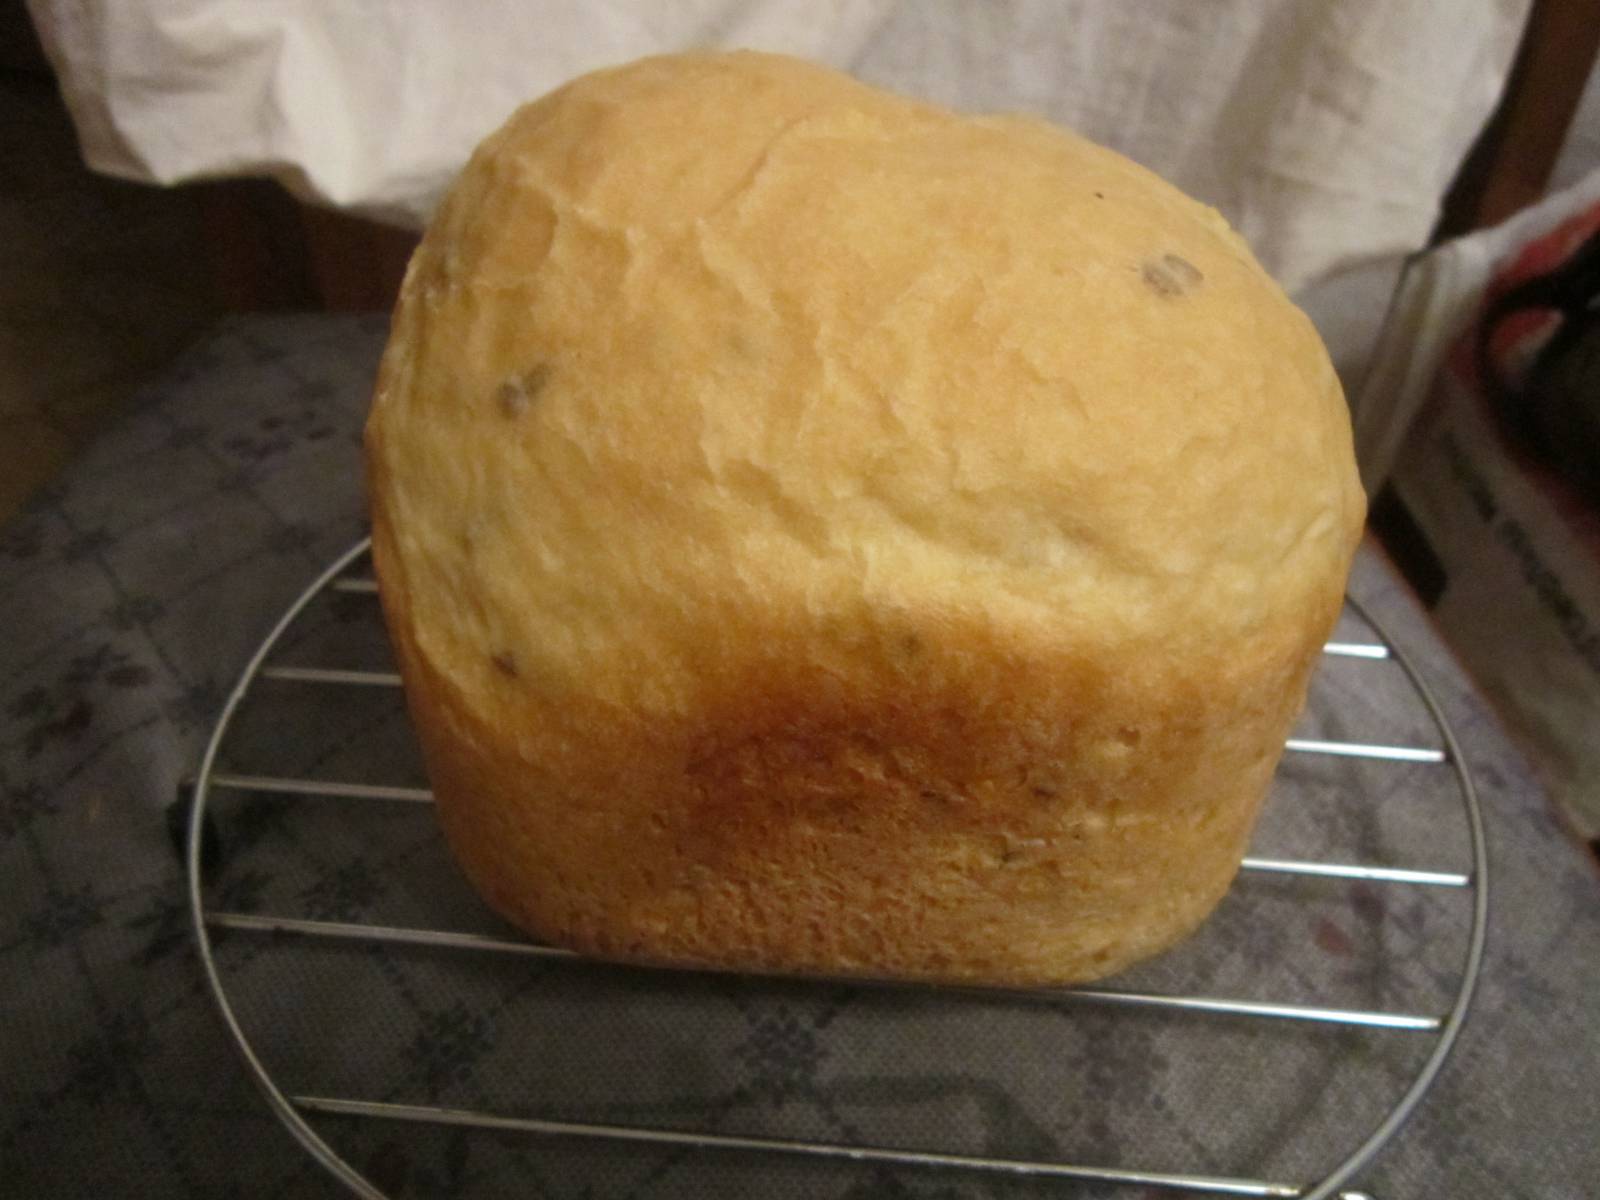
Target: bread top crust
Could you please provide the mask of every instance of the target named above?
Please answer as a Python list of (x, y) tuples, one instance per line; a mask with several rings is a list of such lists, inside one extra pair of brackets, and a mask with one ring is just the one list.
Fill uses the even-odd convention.
[(882, 690), (919, 657), (945, 675), (1033, 661), (1140, 664), (1135, 694), (1250, 663), (1242, 678), (1291, 677), (1337, 602), (1364, 513), (1344, 399), (1318, 336), (1218, 215), (1122, 157), (1035, 119), (955, 116), (795, 60), (744, 52), (661, 57), (586, 76), (520, 110), (479, 148), (440, 210), (408, 271), (366, 434), (375, 538), (390, 622), (401, 621), (430, 679), (485, 728), (511, 735), (565, 700), (675, 722), (729, 701), (756, 663), (801, 662), (842, 689)]

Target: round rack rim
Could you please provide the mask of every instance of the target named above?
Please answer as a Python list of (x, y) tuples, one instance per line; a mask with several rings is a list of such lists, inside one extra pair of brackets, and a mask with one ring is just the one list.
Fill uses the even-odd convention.
[(1326, 1200), (1373, 1159), (1411, 1117), (1443, 1067), (1465, 1023), (1481, 969), (1486, 942), (1488, 891), (1487, 848), (1479, 799), (1458, 740), (1438, 700), (1408, 656), (1360, 601), (1347, 594), (1346, 603), (1369, 625), (1387, 647), (1424, 704), (1445, 743), (1447, 758), (1455, 772), (1467, 815), (1472, 851), (1472, 925), (1457, 995), (1438, 1034), (1435, 1048), (1419, 1070), (1412, 1084), (1377, 1127), (1328, 1177), (1306, 1194), (1305, 1200)]
[(271, 1079), (242, 1028), (226, 995), (212, 951), (205, 915), (201, 861), (205, 808), (215, 761), (231, 720), (272, 649), (302, 611), (334, 578), (368, 549), (371, 538), (363, 538), (341, 555), (306, 587), (276, 622), (247, 663), (226, 700), (206, 746), (195, 781), (186, 848), (186, 870), (192, 931), (211, 999), (251, 1077), (273, 1112), (313, 1157), (356, 1194), (370, 1200), (387, 1200), (386, 1196), (343, 1159), (310, 1125)]
[[(1472, 922), (1456, 995), (1445, 1017), (1433, 1034), (1436, 1043), (1406, 1090), (1369, 1134), (1316, 1184), (1307, 1187), (1151, 1172), (1126, 1173), (1115, 1167), (1073, 1169), (1088, 1172), (1067, 1176), (1080, 1182), (1147, 1182), (1159, 1187), (1211, 1186), (1215, 1194), (1294, 1196), (1307, 1200), (1367, 1200), (1364, 1193), (1339, 1192), (1341, 1187), (1375, 1158), (1415, 1112), (1445, 1064), (1468, 1017), (1485, 952), (1489, 890), (1486, 840), (1480, 802), (1458, 739), (1441, 705), (1413, 662), (1363, 603), (1347, 593), (1345, 602), (1370, 628), (1406, 677), (1444, 741), (1445, 759), (1454, 771), (1466, 817), (1471, 846)], [(217, 716), (196, 773), (184, 854), (190, 926), (210, 999), (250, 1077), (272, 1112), (312, 1157), (350, 1191), (366, 1200), (388, 1200), (388, 1196), (354, 1168), (313, 1128), (301, 1108), (278, 1087), (256, 1053), (231, 1004), (213, 953), (205, 903), (202, 858), (204, 822), (216, 761), (233, 718), (277, 644), (310, 603), (371, 547), (371, 537), (363, 537), (333, 560), (292, 601), (252, 653)], [(882, 1153), (905, 1163), (994, 1168), (996, 1161), (865, 1146), (821, 1155), (863, 1161)], [(807, 1144), (684, 1132), (684, 1138), (702, 1137), (702, 1146), (737, 1145), (779, 1153), (805, 1151)], [(562, 1133), (559, 1122), (522, 1121), (524, 1127)], [(1048, 1174), (1034, 1169), (1050, 1164), (1011, 1162), (1020, 1173)], [(583, 1133), (626, 1128), (573, 1126), (569, 1132)], [(320, 1111), (338, 1113), (340, 1101), (319, 1104)]]

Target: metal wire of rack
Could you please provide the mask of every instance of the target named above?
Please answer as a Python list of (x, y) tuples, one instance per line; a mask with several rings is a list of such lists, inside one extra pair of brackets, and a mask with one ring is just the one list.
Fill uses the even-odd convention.
[[(1480, 806), (1456, 736), (1416, 668), (1355, 599), (1346, 602), (1380, 640), (1328, 642), (1327, 656), (1398, 664), (1440, 737), (1439, 746), (1395, 745), (1340, 740), (1290, 739), (1287, 753), (1445, 766), (1454, 772), (1470, 847), (1471, 868), (1463, 871), (1250, 856), (1243, 863), (1244, 874), (1332, 879), (1470, 892), (1470, 927), (1453, 999), (1443, 1012), (1400, 1012), (1096, 987), (1061, 989), (950, 989), (1056, 1006), (1082, 1004), (1340, 1026), (1432, 1037), (1433, 1047), (1386, 1115), (1318, 1183), (1302, 1185), (1243, 1176), (1138, 1169), (1113, 1165), (939, 1152), (898, 1147), (507, 1115), (431, 1104), (398, 1103), (283, 1091), (266, 1067), (238, 1017), (213, 949), (213, 934), (228, 931), (318, 942), (423, 947), (475, 954), (558, 960), (575, 958), (573, 952), (516, 938), (442, 929), (278, 916), (208, 907), (202, 865), (209, 800), (214, 792), (246, 792), (426, 805), (433, 799), (425, 788), (220, 770), (219, 755), (239, 708), (259, 680), (311, 686), (398, 689), (401, 681), (394, 672), (269, 663), (274, 650), (312, 601), (325, 593), (375, 594), (375, 581), (349, 571), (370, 549), (364, 538), (328, 566), (284, 612), (245, 666), (222, 708), (198, 768), (189, 820), (186, 859), (190, 915), (204, 977), (217, 1011), (255, 1084), (271, 1109), (316, 1161), (357, 1195), (382, 1200), (387, 1196), (311, 1127), (308, 1117), (321, 1114), (550, 1137), (707, 1150), (726, 1150), (907, 1167), (932, 1168), (1098, 1185), (1132, 1185), (1210, 1195), (1364, 1200), (1364, 1194), (1339, 1190), (1378, 1154), (1416, 1109), (1446, 1061), (1467, 1017), (1484, 951), (1488, 898), (1487, 858)], [(852, 986), (927, 989), (928, 985), (850, 978)]]

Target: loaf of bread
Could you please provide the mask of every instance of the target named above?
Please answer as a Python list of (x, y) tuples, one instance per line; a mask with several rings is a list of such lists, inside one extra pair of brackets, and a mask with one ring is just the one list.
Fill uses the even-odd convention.
[(780, 56), (708, 53), (656, 58), (586, 76), (521, 109), (477, 150), (437, 214), (405, 278), (366, 433), (375, 557), (384, 608), (446, 835), (464, 871), (493, 907), (537, 936), (613, 960), (1017, 984), (1088, 980), (1160, 950), (1194, 930), (1229, 888), (1340, 598), (1364, 514), (1344, 399), (1318, 336), (1220, 217), (1126, 159), (1034, 118), (958, 116)]

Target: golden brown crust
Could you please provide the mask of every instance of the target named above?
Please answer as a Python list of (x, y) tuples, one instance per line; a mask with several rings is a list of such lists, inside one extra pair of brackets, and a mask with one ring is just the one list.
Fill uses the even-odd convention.
[(659, 59), (585, 78), (521, 111), (480, 150), (447, 201), (409, 271), (367, 432), (376, 570), (444, 827), (463, 868), (497, 909), (542, 936), (615, 958), (1010, 982), (1091, 979), (1168, 945), (1199, 923), (1228, 887), (1339, 598), (1363, 512), (1342, 397), (1316, 336), (1218, 217), (1117, 156), (1033, 121), (954, 118), (794, 61), (739, 53)]

